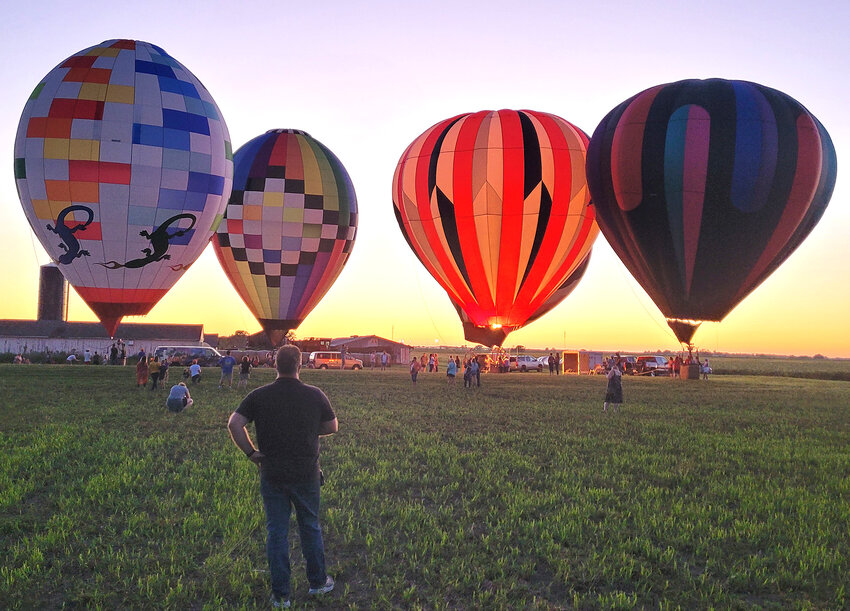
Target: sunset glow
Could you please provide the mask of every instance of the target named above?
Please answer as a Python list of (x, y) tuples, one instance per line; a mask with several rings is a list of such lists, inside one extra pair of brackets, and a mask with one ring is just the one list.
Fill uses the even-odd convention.
[[(842, 175), (843, 145), (850, 140), (845, 104), (850, 87), (845, 76), (850, 47), (845, 32), (850, 10), (844, 3), (820, 4), (816, 27), (800, 27), (798, 3), (718, 3), (695, 8), (664, 2), (637, 4), (619, 2), (577, 7), (571, 3), (533, 2), (520, 5), (504, 2), (398, 4), (334, 2), (298, 5), (251, 1), (237, 11), (225, 5), (183, 6), (156, 1), (145, 7), (94, 3), (84, 20), (69, 4), (49, 3), (39, 11), (24, 2), (8, 6), (2, 49), (11, 61), (4, 62), (0, 165), (7, 170), (0, 184), (0, 203), (5, 213), (0, 242), (1, 319), (34, 319), (36, 312), (39, 266), (50, 262), (22, 212), (12, 171), (15, 131), (27, 98), (42, 77), (72, 53), (111, 38), (132, 38), (161, 46), (193, 72), (214, 97), (227, 124), (234, 149), (272, 128), (302, 129), (333, 150), (347, 170), (357, 195), (359, 224), (351, 256), (332, 287), (295, 332), (297, 337), (330, 337), (374, 334), (415, 345), (465, 345), (460, 319), (448, 297), (407, 246), (394, 217), (391, 188), (395, 166), (408, 144), (428, 127), (447, 117), (484, 109), (529, 108), (556, 114), (590, 134), (610, 109), (648, 87), (687, 78), (717, 77), (755, 81), (787, 93), (808, 108), (828, 129), (838, 154), (838, 178), (832, 200), (819, 224), (795, 253), (720, 323), (704, 322), (693, 339), (697, 346), (713, 351), (850, 357), (850, 239), (850, 208)], [(555, 347), (631, 351), (676, 349), (679, 345), (659, 311), (600, 234), (584, 277), (564, 302), (538, 320), (508, 336), (504, 346)], [(202, 323), (207, 333), (257, 332), (261, 328), (225, 276), (210, 246), (147, 316), (126, 318), (130, 322)], [(71, 320), (98, 320), (73, 290), (68, 313)]]

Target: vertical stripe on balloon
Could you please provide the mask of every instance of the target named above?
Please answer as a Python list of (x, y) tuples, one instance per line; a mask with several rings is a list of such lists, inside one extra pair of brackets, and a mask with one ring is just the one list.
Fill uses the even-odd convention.
[(655, 98), (663, 87), (659, 86), (645, 91), (637, 96), (626, 108), (616, 126), (611, 147), (611, 170), (614, 192), (621, 210), (632, 210), (640, 204), (643, 197), (642, 174), (643, 139), (646, 120)]
[(684, 154), (685, 160), (682, 189), (683, 260), (685, 272), (684, 288), (687, 295), (690, 291), (699, 242), (708, 167), (711, 122), (707, 110), (697, 106), (690, 106), (685, 142), (686, 142)]
[(767, 204), (770, 186), (773, 180), (777, 161), (777, 140), (778, 136), (773, 112), (763, 94), (749, 83), (735, 82), (733, 86), (736, 106), (735, 129), (735, 147), (733, 159), (732, 184), (730, 197), (733, 205), (744, 213), (760, 210)]
[(796, 165), (793, 182), (782, 214), (761, 255), (745, 281), (744, 286), (751, 285), (754, 280), (762, 276), (767, 268), (773, 264), (779, 254), (805, 217), (819, 184), (821, 172), (823, 168), (823, 149), (818, 129), (811, 115), (807, 113), (798, 116), (796, 123), (797, 146)]

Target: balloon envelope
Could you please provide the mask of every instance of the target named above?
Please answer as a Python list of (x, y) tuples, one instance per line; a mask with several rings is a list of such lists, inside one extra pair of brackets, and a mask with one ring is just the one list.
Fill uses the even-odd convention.
[[(574, 290), (583, 276), (589, 264), (591, 252), (588, 252), (587, 256), (553, 294), (527, 319), (526, 324), (533, 322), (549, 312), (566, 299)], [(489, 340), (496, 334), (498, 330), (484, 330), (475, 326), (459, 305), (453, 303), (463, 325), (465, 335), (468, 340), (483, 343)]]
[(487, 345), (501, 345), (507, 333), (522, 326), (583, 262), (598, 232), (586, 185), (584, 167), (587, 138), (581, 130), (555, 115), (533, 111), (499, 110), (464, 114), (439, 122), (415, 139), (400, 158), (393, 181), (394, 210), (400, 228), (415, 254), (462, 312), (466, 339)]
[(71, 284), (113, 336), (122, 316), (147, 314), (204, 249), (221, 218), (232, 184), (232, 158), (227, 127), (212, 97), (196, 77), (162, 49), (143, 41), (111, 40), (76, 53), (51, 71), (37, 86), (24, 107), (15, 142), (15, 173), (17, 188), (26, 216), (40, 242)]
[(823, 214), (836, 180), (836, 152), (824, 127), (801, 104), (782, 92), (751, 82), (713, 79), (683, 81), (649, 88), (616, 107), (599, 124), (588, 147), (587, 176), (600, 227), (616, 253), (667, 318), (679, 340), (689, 344), (700, 320), (719, 321), (781, 264), (806, 237)]
[(554, 293), (528, 318), (526, 324), (533, 322), (548, 313), (562, 302), (575, 290), (586, 271), (590, 261), (591, 251), (589, 251), (584, 259)]
[(280, 344), (288, 330), (297, 328), (328, 290), (340, 273), (350, 255), (356, 235), (358, 217), (356, 196), (349, 176), (342, 164), (330, 150), (305, 132), (296, 130), (272, 130), (243, 145), (234, 155), (234, 186), (225, 217), (213, 241), (216, 255), (235, 289), (257, 319), (274, 345)]

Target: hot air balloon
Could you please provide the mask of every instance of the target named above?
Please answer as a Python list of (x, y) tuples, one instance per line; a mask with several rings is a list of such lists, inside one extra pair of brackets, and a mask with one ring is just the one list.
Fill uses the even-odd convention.
[(358, 219), (356, 195), (349, 176), (339, 159), (324, 145), (303, 131), (277, 128), (255, 138), (237, 150), (234, 156), (234, 188), (227, 208), (225, 221), (221, 224), (213, 240), (216, 255), (235, 289), (262, 326), (273, 345), (279, 345), (288, 331), (297, 328), (333, 284), (349, 257), (355, 240)]
[(14, 151), (15, 178), (20, 199), (32, 230), (73, 287), (113, 337), (122, 316), (147, 314), (206, 247), (223, 214), (232, 183), (232, 159), (227, 126), (210, 94), (193, 74), (158, 46), (135, 40), (109, 40), (73, 55), (57, 66), (37, 85), (26, 104), (18, 128)]
[(836, 181), (836, 154), (825, 127), (799, 103), (782, 92), (751, 82), (715, 79), (681, 81), (647, 89), (614, 108), (596, 128), (588, 149), (587, 176), (600, 227), (617, 255), (661, 310), (679, 340), (689, 345), (700, 321), (720, 321), (796, 249), (822, 216)]
[(501, 345), (508, 333), (523, 326), (584, 262), (598, 231), (585, 180), (584, 167), (587, 138), (581, 130), (555, 115), (533, 111), (500, 110), (463, 114), (437, 123), (412, 142), (399, 160), (393, 180), (393, 200), (396, 219), (411, 249), (449, 296), (461, 315), (466, 339), (489, 346)]

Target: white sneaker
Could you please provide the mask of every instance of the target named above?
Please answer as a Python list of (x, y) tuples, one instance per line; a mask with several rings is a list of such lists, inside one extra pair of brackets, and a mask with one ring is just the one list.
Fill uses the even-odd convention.
[(328, 575), (325, 584), (322, 586), (314, 588), (312, 587), (309, 589), (308, 594), (313, 595), (318, 595), (327, 593), (333, 590), (335, 585), (334, 579)]

